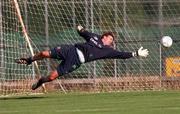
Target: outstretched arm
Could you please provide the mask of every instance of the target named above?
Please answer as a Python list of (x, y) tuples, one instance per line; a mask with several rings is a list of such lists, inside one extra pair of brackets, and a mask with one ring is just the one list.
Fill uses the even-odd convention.
[(114, 50), (109, 54), (109, 58), (122, 59), (126, 59), (137, 56), (143, 57), (147, 57), (149, 55), (149, 51), (147, 49), (143, 49), (143, 47), (141, 47), (137, 50), (139, 51), (131, 52), (122, 52), (115, 50)]
[(89, 39), (91, 38), (97, 36), (95, 37), (99, 37), (99, 35), (91, 32), (89, 32), (86, 30), (80, 25), (78, 25), (77, 28), (77, 30), (80, 36), (82, 37), (87, 41), (91, 40)]

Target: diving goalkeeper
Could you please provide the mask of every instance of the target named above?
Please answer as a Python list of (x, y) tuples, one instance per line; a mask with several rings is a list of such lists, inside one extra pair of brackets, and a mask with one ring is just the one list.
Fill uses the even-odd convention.
[(16, 60), (16, 63), (21, 64), (25, 64), (29, 65), (33, 62), (37, 60), (40, 60), (45, 58), (49, 58), (61, 60), (61, 62), (58, 66), (56, 70), (50, 72), (50, 74), (46, 77), (41, 77), (37, 82), (32, 85), (32, 90), (34, 90), (41, 86), (44, 83), (49, 82), (54, 80), (59, 76), (70, 73), (71, 72), (80, 67), (81, 64), (96, 60), (103, 59), (126, 59), (138, 56), (145, 57), (149, 56), (148, 55), (148, 50), (142, 47), (138, 50), (134, 52), (121, 52), (112, 48), (113, 40), (114, 42), (114, 37), (113, 33), (109, 32), (103, 33), (105, 34), (100, 35), (90, 32), (86, 31), (81, 25), (77, 26), (77, 30), (80, 36), (84, 38), (87, 41), (84, 43), (77, 43), (73, 45), (61, 45), (49, 50), (43, 51), (38, 53), (31, 57), (25, 58), (21, 58)]

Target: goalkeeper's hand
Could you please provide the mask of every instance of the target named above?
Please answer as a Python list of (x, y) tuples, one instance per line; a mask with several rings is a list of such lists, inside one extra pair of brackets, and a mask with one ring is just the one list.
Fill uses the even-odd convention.
[(81, 31), (85, 29), (80, 25), (78, 25), (77, 28), (78, 31)]
[(147, 56), (149, 55), (149, 51), (147, 49), (143, 49), (143, 47), (141, 47), (137, 50), (139, 51), (134, 52), (133, 56), (148, 57)]

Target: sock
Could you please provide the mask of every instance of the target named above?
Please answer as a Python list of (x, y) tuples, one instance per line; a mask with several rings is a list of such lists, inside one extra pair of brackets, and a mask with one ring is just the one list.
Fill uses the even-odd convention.
[(30, 57), (26, 59), (27, 65), (31, 64), (34, 60), (33, 61), (32, 57)]
[(50, 81), (49, 77), (41, 77), (37, 83), (37, 87), (41, 86), (42, 84), (46, 82), (50, 82), (51, 80)]

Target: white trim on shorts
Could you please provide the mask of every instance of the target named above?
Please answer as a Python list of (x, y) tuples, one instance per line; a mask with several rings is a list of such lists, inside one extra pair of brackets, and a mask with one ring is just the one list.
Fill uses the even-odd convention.
[(82, 52), (82, 51), (77, 48), (76, 49), (80, 62), (83, 63), (85, 63), (85, 58)]

